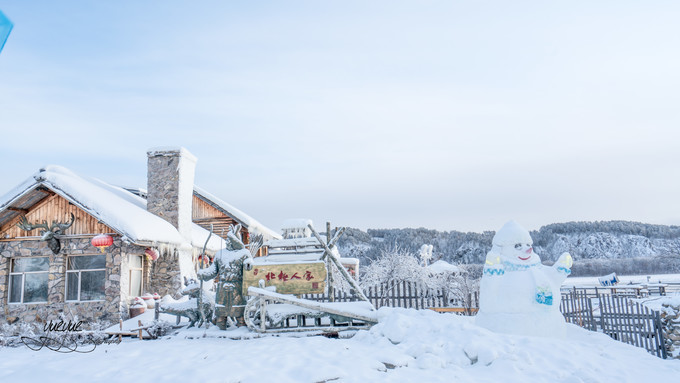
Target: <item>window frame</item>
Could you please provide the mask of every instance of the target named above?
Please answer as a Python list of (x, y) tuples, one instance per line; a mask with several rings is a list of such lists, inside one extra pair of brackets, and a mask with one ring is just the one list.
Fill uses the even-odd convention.
[[(49, 302), (49, 272), (50, 264), (48, 256), (34, 256), (30, 257), (15, 257), (10, 259), (10, 268), (8, 286), (8, 290), (7, 303), (15, 305), (20, 304), (45, 304)], [(26, 278), (26, 274), (47, 274), (48, 277), (47, 282), (48, 290), (48, 294), (45, 301), (31, 302), (24, 302), (25, 284)], [(47, 270), (43, 271), (27, 271), (17, 272), (13, 271), (15, 268), (15, 264), (16, 260), (21, 259), (27, 259), (30, 258), (48, 258)], [(17, 302), (11, 302), (12, 293), (14, 285), (12, 281), (13, 281), (13, 276), (18, 276), (16, 275), (21, 275), (20, 289), (21, 287), (20, 300)]]
[[(88, 269), (81, 269), (69, 270), (69, 259), (73, 257), (92, 256), (101, 256), (101, 253), (87, 253), (85, 254), (71, 254), (66, 256), (64, 287), (64, 302), (72, 303), (81, 302), (101, 302), (106, 300), (106, 291), (104, 288), (104, 295), (102, 299), (88, 300), (81, 300), (82, 286), (82, 272), (104, 271), (105, 283), (107, 274), (106, 257), (104, 253), (104, 268)], [(78, 279), (77, 299), (68, 299), (69, 295), (69, 274), (73, 275), (76, 274)]]
[[(144, 290), (144, 256), (135, 254), (128, 254), (129, 278), (129, 283), (128, 296), (141, 296)], [(132, 276), (134, 271), (139, 271), (140, 281), (140, 291), (139, 295), (133, 294), (132, 291), (133, 284), (132, 283)], [(141, 267), (132, 266), (133, 264), (130, 257), (139, 257), (141, 262)]]

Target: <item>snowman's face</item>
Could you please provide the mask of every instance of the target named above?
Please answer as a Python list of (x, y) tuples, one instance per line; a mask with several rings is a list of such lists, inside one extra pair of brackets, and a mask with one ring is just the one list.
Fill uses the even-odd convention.
[(501, 251), (501, 256), (504, 261), (512, 263), (521, 264), (534, 264), (540, 262), (540, 258), (533, 252), (533, 248), (531, 243), (517, 243), (513, 245), (502, 246)]

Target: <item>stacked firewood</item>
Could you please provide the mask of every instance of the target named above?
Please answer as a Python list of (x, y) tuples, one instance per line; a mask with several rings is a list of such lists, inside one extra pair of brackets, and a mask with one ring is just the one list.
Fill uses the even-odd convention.
[(676, 302), (662, 303), (661, 318), (664, 338), (666, 343), (666, 349), (668, 358), (680, 359), (680, 303)]

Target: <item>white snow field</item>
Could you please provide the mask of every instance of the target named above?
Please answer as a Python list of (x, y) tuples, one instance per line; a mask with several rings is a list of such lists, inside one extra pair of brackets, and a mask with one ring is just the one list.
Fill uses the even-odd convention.
[[(153, 342), (127, 338), (120, 344), (100, 345), (91, 353), (61, 353), (45, 349), (33, 351), (24, 346), (0, 349), (0, 382), (72, 382), (77, 381), (100, 382), (293, 382), (447, 382), (618, 382), (675, 382), (680, 375), (680, 360), (661, 360), (640, 349), (613, 340), (602, 334), (590, 332), (572, 325), (567, 325), (567, 339), (561, 339), (496, 334), (475, 325), (473, 317), (464, 317), (424, 310), (381, 308), (378, 313), (381, 322), (367, 331), (359, 331), (350, 339), (330, 339), (320, 336), (305, 337), (271, 336), (258, 337), (244, 328), (223, 332), (213, 329), (189, 329)], [(215, 338), (220, 335), (243, 336), (250, 339)]]
[[(648, 275), (634, 275), (630, 276), (622, 275), (618, 275), (619, 281), (619, 285), (625, 285), (630, 283), (635, 284), (642, 284), (647, 282), (647, 276), (649, 276), (650, 283), (680, 283), (680, 274), (650, 274)], [(600, 284), (597, 277), (570, 277), (563, 283), (563, 287), (572, 286), (580, 287), (587, 286), (600, 286)]]

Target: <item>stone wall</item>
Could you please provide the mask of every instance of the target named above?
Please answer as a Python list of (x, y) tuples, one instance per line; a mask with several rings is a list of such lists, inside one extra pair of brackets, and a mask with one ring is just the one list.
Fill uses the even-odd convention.
[(664, 337), (666, 344), (666, 349), (668, 358), (680, 359), (680, 304), (677, 300), (673, 303), (663, 303), (661, 313)]
[[(0, 323), (21, 321), (29, 323), (61, 319), (60, 315), (65, 315), (67, 319), (77, 319), (86, 322), (105, 322), (114, 323), (121, 319), (127, 319), (129, 303), (131, 299), (128, 295), (129, 289), (129, 277), (128, 254), (144, 255), (144, 248), (124, 243), (116, 237), (112, 246), (106, 249), (106, 265), (105, 300), (90, 302), (65, 302), (66, 259), (65, 255), (76, 255), (95, 254), (99, 251), (90, 245), (90, 238), (66, 238), (61, 240), (63, 250), (57, 255), (53, 254), (44, 241), (34, 240), (0, 242), (0, 319)], [(8, 304), (10, 258), (29, 256), (50, 256), (50, 263), (48, 281), (48, 303)]]
[(183, 287), (183, 283), (180, 271), (178, 250), (172, 248), (160, 249), (160, 257), (155, 261), (150, 263), (150, 274), (145, 290), (151, 293), (157, 293), (162, 297), (166, 295), (171, 295), (176, 299), (181, 297), (180, 291)]

